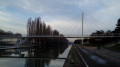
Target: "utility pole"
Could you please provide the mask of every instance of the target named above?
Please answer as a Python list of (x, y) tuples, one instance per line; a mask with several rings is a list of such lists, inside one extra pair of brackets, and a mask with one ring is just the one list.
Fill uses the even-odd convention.
[(82, 11), (82, 47), (83, 45), (83, 21), (84, 13)]

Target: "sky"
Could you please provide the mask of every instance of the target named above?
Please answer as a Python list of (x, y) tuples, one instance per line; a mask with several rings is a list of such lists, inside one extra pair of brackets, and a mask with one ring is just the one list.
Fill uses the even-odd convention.
[(88, 35), (97, 30), (106, 30), (104, 31), (110, 30), (114, 30), (114, 29), (116, 26), (115, 25), (120, 17), (120, 0), (0, 0), (0, 29), (2, 29), (6, 31), (11, 31), (15, 33), (20, 33), (24, 35), (26, 35), (26, 27), (28, 19), (31, 18), (34, 20), (35, 17), (41, 17), (41, 21), (44, 21), (47, 25), (51, 25), (51, 26), (53, 30), (56, 29), (61, 33), (70, 36), (77, 36), (81, 35), (81, 17), (83, 11), (84, 13), (84, 19), (83, 17), (84, 25), (84, 35)]

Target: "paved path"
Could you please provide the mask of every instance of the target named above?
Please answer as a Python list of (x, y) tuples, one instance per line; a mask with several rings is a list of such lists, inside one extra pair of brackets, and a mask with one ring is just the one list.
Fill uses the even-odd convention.
[[(84, 60), (88, 66), (89, 67), (120, 67), (120, 66), (117, 65), (111, 62), (100, 56), (95, 54), (91, 51), (85, 49), (79, 46), (77, 46), (77, 48)], [(94, 51), (94, 50), (93, 49), (93, 51)]]
[(113, 51), (111, 51), (107, 49), (102, 48), (99, 50), (98, 51), (96, 47), (85, 47), (85, 46), (82, 48), (89, 50), (91, 52), (96, 54), (100, 56), (113, 63), (120, 66), (120, 53)]

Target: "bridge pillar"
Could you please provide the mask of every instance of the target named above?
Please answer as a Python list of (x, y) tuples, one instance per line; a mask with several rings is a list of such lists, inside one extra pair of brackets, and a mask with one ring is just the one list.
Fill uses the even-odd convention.
[(83, 45), (83, 39), (84, 41), (83, 34), (83, 21), (84, 13), (82, 11), (82, 40), (81, 38), (82, 42), (82, 47)]

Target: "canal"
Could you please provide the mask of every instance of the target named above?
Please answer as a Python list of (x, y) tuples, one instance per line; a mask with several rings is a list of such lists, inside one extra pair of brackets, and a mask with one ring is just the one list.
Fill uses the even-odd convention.
[(71, 48), (71, 45), (57, 45), (59, 46), (45, 47), (34, 47), (30, 48), (14, 49), (4, 50), (0, 51), (0, 66), (5, 67), (63, 67), (64, 63)]

